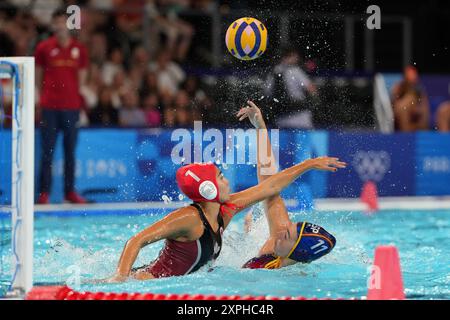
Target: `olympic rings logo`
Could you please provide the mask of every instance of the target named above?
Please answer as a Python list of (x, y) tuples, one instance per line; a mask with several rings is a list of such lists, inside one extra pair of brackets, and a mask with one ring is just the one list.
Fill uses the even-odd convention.
[(361, 180), (366, 181), (371, 181), (378, 182), (382, 180), (387, 172), (389, 171), (391, 163), (391, 159), (389, 154), (385, 151), (372, 151), (359, 151), (354, 155), (352, 164), (359, 176)]

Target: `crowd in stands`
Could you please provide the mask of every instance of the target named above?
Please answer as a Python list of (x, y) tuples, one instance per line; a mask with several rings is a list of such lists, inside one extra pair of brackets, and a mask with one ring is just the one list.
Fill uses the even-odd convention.
[[(199, 78), (185, 73), (182, 68), (189, 50), (194, 30), (190, 24), (177, 17), (177, 12), (185, 8), (206, 9), (210, 1), (165, 0), (115, 0), (65, 1), (59, 0), (45, 1), (9, 0), (0, 4), (0, 56), (26, 56), (33, 55), (37, 43), (52, 34), (51, 14), (60, 7), (81, 3), (81, 28), (73, 33), (88, 49), (90, 63), (88, 69), (87, 80), (80, 89), (83, 102), (81, 117), (81, 125), (87, 126), (159, 127), (190, 126), (193, 120), (201, 120), (204, 108), (210, 108), (214, 101), (202, 90)], [(137, 34), (143, 30), (143, 18), (142, 11), (146, 5), (152, 21), (149, 35)], [(145, 46), (145, 36), (149, 45)]]
[(413, 65), (409, 65), (404, 68), (402, 80), (395, 84), (392, 89), (391, 98), (393, 111), (394, 115), (395, 129), (402, 132), (428, 131), (432, 127), (442, 132), (450, 132), (450, 101), (445, 101), (438, 105), (435, 116), (431, 114), (429, 98), (426, 91), (421, 82), (417, 68)]
[[(81, 5), (82, 22), (80, 30), (74, 31), (74, 35), (89, 49), (89, 62), (87, 80), (80, 89), (83, 102), (81, 117), (81, 126), (164, 127), (190, 127), (194, 120), (203, 120), (220, 107), (208, 90), (204, 89), (200, 78), (185, 73), (184, 68), (196, 30), (192, 24), (180, 18), (179, 12), (187, 9), (210, 10), (213, 1), (207, 0), (87, 0), (83, 1), (63, 0), (6, 0), (0, 2), (0, 56), (22, 56), (33, 55), (37, 44), (52, 34), (51, 15), (57, 8), (74, 4)], [(267, 78), (265, 94), (285, 109), (272, 110), (274, 117), (281, 114), (286, 116), (273, 124), (282, 127), (300, 127), (310, 129), (314, 127), (314, 118), (325, 113), (316, 109), (321, 103), (317, 88), (302, 69), (299, 54), (289, 49)], [(411, 131), (435, 129), (442, 131), (450, 131), (450, 101), (442, 102), (435, 115), (431, 115), (426, 90), (421, 86), (417, 69), (411, 65), (404, 69), (404, 79), (392, 88), (391, 98), (397, 131)], [(151, 23), (145, 28), (143, 9), (147, 10)]]

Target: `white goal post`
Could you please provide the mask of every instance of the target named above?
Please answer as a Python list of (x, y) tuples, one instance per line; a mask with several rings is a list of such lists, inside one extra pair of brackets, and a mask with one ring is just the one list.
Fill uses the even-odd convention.
[(13, 253), (11, 295), (23, 295), (33, 287), (33, 237), (34, 215), (34, 170), (35, 110), (35, 64), (34, 57), (0, 57), (0, 78), (11, 77), (13, 85), (12, 96), (12, 163), (11, 206), (12, 252)]

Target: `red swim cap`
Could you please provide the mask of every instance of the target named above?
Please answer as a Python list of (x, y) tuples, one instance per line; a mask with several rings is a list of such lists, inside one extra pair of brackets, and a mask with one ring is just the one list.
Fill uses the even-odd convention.
[(177, 184), (182, 192), (189, 198), (195, 202), (202, 202), (206, 201), (211, 202), (219, 202), (219, 191), (216, 178), (216, 166), (211, 163), (204, 164), (202, 163), (194, 163), (182, 167), (177, 170), (176, 175)]

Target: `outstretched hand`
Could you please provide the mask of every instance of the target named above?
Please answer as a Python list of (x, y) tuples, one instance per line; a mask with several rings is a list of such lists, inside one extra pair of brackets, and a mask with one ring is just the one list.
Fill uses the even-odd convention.
[(248, 118), (253, 126), (258, 129), (265, 129), (266, 127), (261, 111), (257, 105), (251, 101), (247, 101), (247, 106), (240, 109), (236, 116), (240, 119), (238, 120), (241, 121), (247, 118)]
[(323, 156), (325, 157), (320, 157), (312, 159), (306, 160), (311, 163), (311, 167), (314, 169), (328, 171), (336, 172), (339, 169), (346, 168), (347, 164), (345, 162), (339, 161), (339, 158), (331, 157)]

